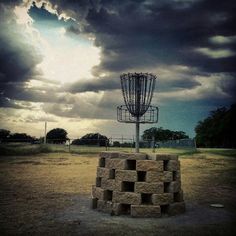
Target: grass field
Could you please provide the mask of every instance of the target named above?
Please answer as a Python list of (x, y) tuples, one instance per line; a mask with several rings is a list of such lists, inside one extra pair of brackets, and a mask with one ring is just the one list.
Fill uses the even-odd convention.
[[(52, 153), (56, 152), (65, 153), (88, 154), (96, 154), (102, 151), (106, 151), (107, 150), (111, 151), (115, 151), (134, 152), (134, 148), (106, 147), (93, 146), (89, 146), (81, 145), (82, 146), (75, 145), (71, 145), (70, 147), (66, 145), (54, 144), (49, 144), (43, 145), (45, 144), (39, 144), (35, 145), (23, 143), (10, 143), (8, 144), (0, 144), (0, 155), (6, 156), (23, 155), (31, 155), (43, 153)], [(159, 148), (154, 150), (156, 151), (154, 152), (162, 153), (168, 153), (189, 154), (198, 152), (196, 149), (192, 148), (187, 148), (189, 149), (183, 148), (176, 149), (166, 148)], [(140, 152), (151, 153), (153, 152), (153, 148), (142, 148), (141, 147)]]
[[(0, 160), (0, 235), (121, 235), (235, 235), (236, 211), (236, 150), (209, 149), (190, 150), (182, 149), (157, 149), (161, 153), (176, 153), (180, 154), (182, 177), (182, 185), (185, 195), (185, 200), (187, 204), (187, 211), (184, 215), (160, 219), (136, 219), (128, 217), (114, 217), (89, 209), (91, 187), (95, 181), (96, 169), (98, 158), (97, 150), (89, 150), (80, 154), (57, 152), (24, 156), (9, 156), (1, 155)], [(223, 204), (224, 208), (215, 209), (209, 206), (213, 203)]]

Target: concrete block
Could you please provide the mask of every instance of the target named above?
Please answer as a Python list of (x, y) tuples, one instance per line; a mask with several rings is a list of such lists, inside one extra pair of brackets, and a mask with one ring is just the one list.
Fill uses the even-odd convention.
[(100, 157), (105, 158), (119, 158), (120, 153), (119, 152), (111, 151), (102, 151), (104, 152), (100, 152)]
[(111, 215), (117, 215), (115, 216), (122, 215), (130, 215), (131, 208), (131, 204), (127, 204), (115, 203), (113, 202), (112, 206), (112, 210)]
[(171, 171), (164, 171), (160, 172), (156, 171), (147, 171), (146, 178), (146, 182), (169, 182), (173, 181), (173, 175)]
[(123, 159), (132, 160), (146, 160), (147, 158), (147, 154), (143, 153), (120, 153), (119, 158)]
[(91, 207), (92, 209), (96, 209), (97, 208), (97, 204), (98, 200), (97, 198), (92, 198), (91, 201)]
[(180, 191), (181, 189), (181, 182), (179, 181), (173, 181), (169, 183), (167, 187), (167, 192), (170, 193), (175, 193)]
[(113, 202), (115, 203), (130, 204), (134, 204), (136, 205), (141, 204), (141, 194), (130, 192), (122, 192), (114, 191), (113, 194)]
[(113, 202), (109, 201), (98, 200), (97, 203), (97, 209), (100, 211), (111, 214), (112, 210), (112, 203)]
[(155, 156), (155, 160), (178, 160), (178, 155), (170, 154), (156, 154)]
[(163, 174), (163, 182), (169, 182), (173, 181), (173, 172), (171, 171), (164, 171)]
[(116, 189), (116, 183), (115, 179), (110, 179), (102, 178), (101, 181), (101, 188), (105, 190), (110, 190), (112, 191)]
[(131, 153), (107, 152), (101, 152), (97, 171), (96, 186), (92, 186), (92, 192), (91, 207), (110, 214), (113, 215), (131, 215), (134, 217), (159, 217), (163, 214), (167, 214), (172, 215), (179, 214), (185, 211), (185, 206), (183, 196), (183, 191), (181, 190), (180, 167), (180, 163), (177, 155), (169, 155), (163, 154), (151, 155)]
[(115, 180), (115, 187), (114, 191), (122, 191), (122, 185), (123, 181)]
[(135, 182), (137, 181), (137, 172), (134, 170), (116, 170), (115, 174), (116, 176), (116, 180), (122, 181), (126, 181)]
[(124, 170), (126, 165), (126, 160), (122, 159), (106, 159), (106, 166), (104, 167), (111, 169), (117, 169)]
[(146, 174), (146, 182), (163, 182), (164, 175), (163, 172), (153, 171), (147, 171)]
[(173, 193), (164, 193), (160, 194), (152, 194), (152, 203), (155, 205), (166, 205), (174, 202), (174, 198)]
[(92, 197), (95, 198), (99, 199), (100, 200), (105, 200), (106, 198), (106, 190), (102, 189), (101, 187), (97, 187), (93, 185), (92, 188)]
[(139, 171), (163, 171), (163, 161), (146, 160), (137, 160), (136, 165), (136, 170)]
[(167, 211), (168, 215), (173, 216), (173, 215), (177, 215), (185, 212), (186, 208), (185, 207), (185, 203), (183, 202), (175, 202), (177, 203), (173, 203), (168, 206)]
[(110, 175), (110, 169), (101, 167), (97, 167), (97, 177), (107, 178), (108, 179)]
[(161, 211), (160, 206), (146, 205), (131, 205), (131, 216), (134, 217), (161, 217)]
[(135, 185), (135, 192), (138, 193), (163, 193), (164, 191), (164, 186), (163, 182), (155, 182), (151, 183), (143, 182), (136, 182)]
[(123, 204), (119, 203), (115, 203), (113, 202), (111, 215), (116, 215), (117, 216), (121, 214), (122, 213), (121, 210), (122, 209), (121, 206)]
[(169, 160), (166, 166), (166, 170), (169, 171), (176, 171), (180, 170), (180, 162), (176, 160)]

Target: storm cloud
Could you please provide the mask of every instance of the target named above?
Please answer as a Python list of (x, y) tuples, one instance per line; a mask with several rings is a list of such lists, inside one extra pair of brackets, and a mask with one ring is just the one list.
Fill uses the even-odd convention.
[[(229, 73), (235, 78), (236, 58), (236, 41), (235, 37), (236, 31), (235, 25), (236, 17), (234, 13), (236, 9), (236, 4), (234, 0), (217, 2), (212, 0), (194, 1), (116, 1), (102, 1), (97, 1), (92, 5), (86, 6), (85, 2), (82, 3), (84, 11), (88, 13), (83, 15), (78, 14), (81, 24), (80, 33), (95, 35), (95, 45), (101, 48), (101, 64), (93, 68), (93, 73), (99, 80), (92, 82), (79, 83), (74, 87), (72, 92), (80, 92), (85, 90), (92, 91), (111, 89), (117, 89), (118, 86), (117, 79), (121, 73), (131, 71), (149, 71), (157, 68), (156, 72), (164, 66), (184, 66), (188, 67), (196, 73), (205, 74), (209, 76), (213, 73)], [(183, 75), (182, 80), (177, 80), (170, 82), (169, 80), (163, 81), (162, 74), (158, 74), (161, 83), (159, 86), (171, 89), (177, 88), (190, 88), (199, 85), (193, 76), (186, 78), (189, 73)], [(68, 3), (63, 5), (66, 13), (76, 5), (72, 1), (68, 1)], [(235, 81), (231, 80), (225, 83), (231, 83), (233, 88)], [(104, 73), (108, 76), (104, 78), (99, 77)], [(77, 33), (75, 28), (68, 30)], [(231, 97), (235, 91), (229, 91)], [(79, 7), (74, 12), (78, 12)]]
[[(36, 1), (1, 1), (0, 9), (0, 107), (18, 109), (33, 109), (34, 105), (38, 107), (44, 112), (58, 117), (98, 119), (114, 119), (114, 108), (122, 102), (119, 78), (120, 74), (128, 72), (148, 72), (156, 74), (158, 79), (155, 92), (158, 98), (153, 97), (155, 102), (171, 107), (178, 101), (184, 105), (187, 96), (190, 106), (197, 106), (207, 110), (215, 106), (229, 105), (235, 101), (236, 87), (236, 24), (236, 2), (232, 0), (225, 1), (203, 0), (184, 0), (180, 1), (172, 0), (159, 1), (151, 0), (97, 0), (91, 1), (38, 0)], [(73, 38), (82, 37), (93, 42), (94, 46), (100, 50), (100, 63), (92, 68), (91, 77), (70, 81), (70, 78), (64, 83), (54, 81), (40, 70), (39, 65), (43, 62), (44, 57), (39, 49), (42, 42), (38, 36), (39, 32), (32, 27), (33, 21), (44, 23), (57, 22), (58, 29), (62, 28), (67, 36)], [(16, 7), (22, 7), (26, 9), (25, 15), (31, 18), (32, 22), (27, 25), (18, 22), (16, 11)]]

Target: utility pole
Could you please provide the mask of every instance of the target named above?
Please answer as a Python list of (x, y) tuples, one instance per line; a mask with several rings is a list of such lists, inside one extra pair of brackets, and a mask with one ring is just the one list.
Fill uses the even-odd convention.
[(152, 148), (153, 148), (152, 152), (155, 153), (155, 136), (153, 134), (152, 139)]
[(46, 144), (46, 140), (47, 130), (47, 122), (45, 120), (45, 124), (44, 137), (44, 144)]

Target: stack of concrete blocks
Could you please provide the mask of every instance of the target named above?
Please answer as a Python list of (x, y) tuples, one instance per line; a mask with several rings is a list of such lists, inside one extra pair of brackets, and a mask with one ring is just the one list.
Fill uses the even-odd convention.
[(101, 152), (99, 160), (99, 165), (97, 169), (96, 185), (92, 186), (92, 208), (113, 215), (118, 215), (127, 214), (133, 217), (160, 217), (164, 215), (174, 215), (182, 213), (185, 211), (185, 204), (183, 198), (183, 192), (181, 187), (180, 163), (177, 155), (168, 155), (162, 154), (150, 155), (139, 153), (104, 152), (103, 152)]

